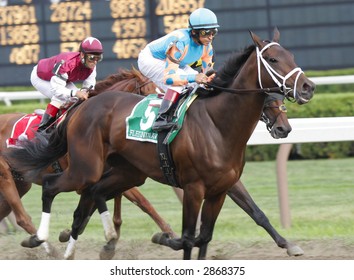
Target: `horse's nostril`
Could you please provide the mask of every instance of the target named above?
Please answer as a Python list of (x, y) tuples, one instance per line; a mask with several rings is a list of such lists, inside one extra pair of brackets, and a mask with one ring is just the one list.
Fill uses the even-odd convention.
[(303, 86), (303, 92), (311, 93), (314, 92), (314, 91), (316, 87), (317, 86), (313, 83), (305, 83)]

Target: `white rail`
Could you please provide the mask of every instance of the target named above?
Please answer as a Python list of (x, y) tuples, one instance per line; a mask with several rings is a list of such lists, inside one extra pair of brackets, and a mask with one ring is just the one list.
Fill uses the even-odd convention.
[(334, 76), (318, 77), (314, 77), (310, 78), (316, 85), (320, 85), (337, 84), (349, 84), (354, 83), (354, 75), (345, 75), (343, 76)]
[(292, 127), (292, 131), (287, 138), (277, 139), (270, 137), (265, 125), (261, 122), (258, 123), (254, 132), (248, 142), (248, 145), (280, 144), (293, 143), (302, 143), (325, 142), (348, 141), (354, 140), (354, 117), (327, 117), (323, 118), (303, 118), (289, 119), (289, 122)]
[(0, 101), (4, 102), (6, 106), (10, 106), (12, 105), (12, 101), (19, 100), (35, 100), (37, 99), (42, 101), (43, 103), (45, 99), (47, 99), (44, 95), (37, 91), (19, 91), (17, 92), (0, 92)]
[(277, 167), (277, 179), (280, 214), (280, 219), (283, 227), (288, 229), (291, 225), (290, 210), (288, 199), (287, 163), (288, 158), (293, 144), (298, 143), (336, 142), (345, 141), (354, 141), (354, 117), (329, 117), (325, 118), (307, 118), (289, 119), (289, 122), (292, 127), (292, 131), (287, 138), (277, 139), (271, 138), (263, 122), (259, 122), (254, 132), (248, 142), (249, 145), (280, 144), (277, 155), (276, 163)]

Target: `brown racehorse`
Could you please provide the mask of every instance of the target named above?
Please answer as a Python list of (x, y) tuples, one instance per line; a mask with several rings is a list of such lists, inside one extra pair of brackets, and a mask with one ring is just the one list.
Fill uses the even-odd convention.
[[(12, 209), (16, 215), (17, 223), (23, 227), (29, 234), (35, 234), (36, 230), (22, 204), (20, 198), (28, 192), (31, 187), (31, 183), (25, 181), (21, 175), (11, 170), (7, 163), (0, 156), (0, 168), (2, 175), (0, 187), (0, 220), (7, 216)], [(113, 74), (97, 84), (95, 90), (91, 91), (90, 96), (94, 96), (108, 89), (113, 90), (121, 90), (138, 93), (144, 95), (155, 92), (155, 85), (151, 82), (138, 71), (134, 68), (131, 70), (120, 69), (117, 74)], [(285, 138), (291, 130), (285, 112), (283, 102), (284, 97), (278, 96), (268, 96), (263, 111), (264, 116), (263, 118), (271, 134), (275, 138)], [(298, 254), (302, 251), (291, 245), (274, 230), (262, 212), (261, 215), (254, 210), (250, 211), (247, 207), (253, 207), (253, 204), (249, 204), (245, 198), (251, 200), (246, 190), (242, 191), (244, 186), (239, 181), (229, 192), (229, 196), (259, 224), (263, 226), (270, 233), (275, 232), (272, 236), (279, 246), (284, 248), (288, 248), (288, 255)], [(172, 236), (177, 236), (169, 226), (156, 211), (146, 198), (141, 194), (137, 188), (133, 188), (124, 193), (124, 196), (138, 206), (153, 219), (163, 232), (167, 232)], [(1, 126), (2, 150), (6, 149), (5, 145), (5, 141), (9, 136), (13, 125), (23, 114), (18, 113), (10, 114), (0, 115)], [(117, 195), (115, 198), (114, 222), (118, 237), (122, 221), (120, 213), (121, 195)], [(65, 241), (69, 240), (70, 231), (63, 231), (59, 239)], [(75, 223), (77, 232), (82, 232), (88, 219), (84, 222), (79, 223), (80, 227)], [(110, 247), (105, 247), (105, 252), (110, 248), (110, 252), (106, 253), (104, 258), (110, 258), (107, 256), (113, 256), (114, 248)], [(92, 209), (92, 213), (95, 209), (94, 204), (88, 206), (86, 198), (86, 209)], [(62, 159), (61, 163), (62, 167), (66, 167), (66, 161)], [(244, 198), (239, 201), (238, 197), (241, 192)], [(36, 183), (41, 185), (41, 178), (37, 178)], [(49, 168), (46, 172), (54, 172), (53, 168)]]
[[(184, 250), (184, 259), (190, 259), (193, 247), (199, 247), (198, 259), (205, 259), (208, 245), (211, 240), (215, 223), (229, 189), (237, 183), (243, 171), (246, 145), (261, 115), (266, 94), (276, 84), (281, 92), (288, 97), (292, 97), (299, 104), (306, 104), (313, 96), (315, 86), (296, 65), (293, 55), (279, 44), (279, 31), (275, 30), (273, 42), (262, 41), (258, 36), (251, 32), (254, 43), (241, 54), (232, 56), (217, 74), (212, 85), (216, 92), (208, 98), (197, 98), (189, 108), (182, 129), (170, 146), (175, 165), (178, 184), (184, 191), (182, 233), (181, 238), (170, 238), (162, 234), (153, 240), (176, 250)], [(94, 198), (103, 223), (107, 240), (117, 240), (117, 235), (107, 210), (106, 197), (113, 192), (123, 192), (133, 187), (143, 185), (147, 177), (165, 184), (167, 182), (161, 170), (155, 144), (125, 139), (126, 129), (126, 118), (142, 97), (124, 92), (106, 92), (86, 101), (47, 139), (39, 138), (24, 145), (24, 149), (12, 149), (7, 155), (10, 161), (30, 178), (36, 176), (55, 160), (68, 153), (68, 168), (59, 174), (51, 174), (43, 176), (42, 211), (41, 223), (36, 235), (32, 237), (30, 242), (40, 243), (48, 239), (51, 207), (54, 197), (61, 192), (77, 191), (81, 193), (87, 188), (103, 180), (106, 163), (113, 167), (117, 180), (113, 189), (95, 188), (90, 191), (95, 194)], [(195, 236), (196, 221), (201, 207), (201, 223), (199, 236)], [(242, 89), (241, 93), (236, 88)]]
[[(22, 176), (12, 171), (2, 157), (0, 157), (0, 169), (3, 175), (1, 179), (0, 190), (0, 220), (4, 218), (13, 209), (16, 215), (18, 223), (30, 234), (34, 234), (36, 230), (29, 217), (22, 205), (20, 198), (29, 191), (31, 187), (31, 183), (24, 181)], [(108, 89), (113, 90), (123, 89), (127, 91), (146, 95), (155, 91), (155, 85), (148, 80), (140, 72), (133, 68), (132, 70), (128, 70), (122, 69), (116, 74), (111, 75), (97, 84), (95, 90), (90, 92), (90, 96), (94, 96)], [(301, 250), (294, 246), (290, 246), (288, 242), (278, 234), (269, 223), (267, 218), (253, 209), (253, 204), (246, 202), (251, 199), (240, 181), (229, 192), (229, 196), (259, 224), (263, 226), (270, 233), (275, 232), (272, 236), (279, 246), (284, 248), (288, 248), (288, 255), (300, 254)], [(278, 96), (268, 96), (263, 109), (263, 118), (271, 134), (274, 138), (285, 138), (291, 130), (284, 108), (283, 101), (284, 97)], [(163, 231), (175, 237), (175, 233), (156, 211), (146, 198), (141, 194), (137, 188), (133, 188), (124, 193), (124, 196), (138, 206), (152, 218), (161, 229)], [(24, 114), (7, 114), (5, 115), (0, 115), (1, 125), (2, 150), (5, 149), (5, 140), (9, 137), (13, 124)], [(120, 214), (121, 195), (117, 195), (115, 198), (114, 222), (118, 237), (122, 221)], [(85, 223), (74, 223), (76, 232), (82, 232), (88, 220), (86, 217)], [(65, 241), (69, 240), (70, 231), (63, 231), (59, 239)], [(114, 248), (105, 247), (105, 252), (110, 248), (110, 252), (105, 254), (105, 258), (110, 258), (107, 256), (113, 256)], [(95, 209), (94, 202), (89, 206), (86, 198), (86, 209), (91, 209), (92, 213)], [(37, 185), (41, 183), (41, 177), (36, 180)], [(63, 168), (66, 166), (65, 160), (61, 162)], [(243, 194), (243, 197), (239, 202), (238, 195)], [(52, 172), (55, 170), (49, 169), (47, 171)]]

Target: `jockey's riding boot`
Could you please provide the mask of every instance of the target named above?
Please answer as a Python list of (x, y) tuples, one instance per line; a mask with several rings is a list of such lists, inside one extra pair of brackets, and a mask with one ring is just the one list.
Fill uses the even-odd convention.
[(178, 92), (171, 89), (167, 89), (163, 99), (159, 110), (158, 115), (152, 127), (153, 130), (158, 132), (159, 131), (166, 130), (172, 128), (175, 124), (171, 122), (170, 117), (170, 111), (173, 106), (176, 102), (178, 100), (179, 94)]
[(37, 132), (38, 133), (39, 133), (46, 130), (49, 126), (53, 124), (56, 119), (56, 115), (59, 110), (58, 108), (49, 103), (44, 114), (43, 114), (41, 122), (38, 127)]
[(41, 123), (39, 125), (37, 131), (37, 133), (39, 133), (47, 129), (55, 120), (55, 118), (46, 113), (44, 113), (42, 117)]

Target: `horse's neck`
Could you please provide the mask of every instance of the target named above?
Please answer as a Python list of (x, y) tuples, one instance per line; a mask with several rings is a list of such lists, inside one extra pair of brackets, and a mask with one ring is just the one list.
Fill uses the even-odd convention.
[(122, 80), (112, 85), (109, 89), (110, 90), (116, 90), (120, 91), (131, 92), (135, 93), (136, 89), (137, 82), (135, 78), (131, 78), (123, 80)]
[[(224, 139), (228, 138), (231, 142), (236, 140), (242, 143), (246, 143), (251, 135), (260, 118), (264, 102), (264, 94), (258, 93), (237, 93), (223, 92), (214, 98), (216, 100), (209, 100), (208, 109), (209, 113), (220, 133)], [(259, 88), (257, 80), (254, 76), (256, 75), (257, 71), (253, 73), (251, 68), (250, 73), (246, 70), (242, 69), (239, 74), (230, 87), (233, 89), (254, 89)]]

